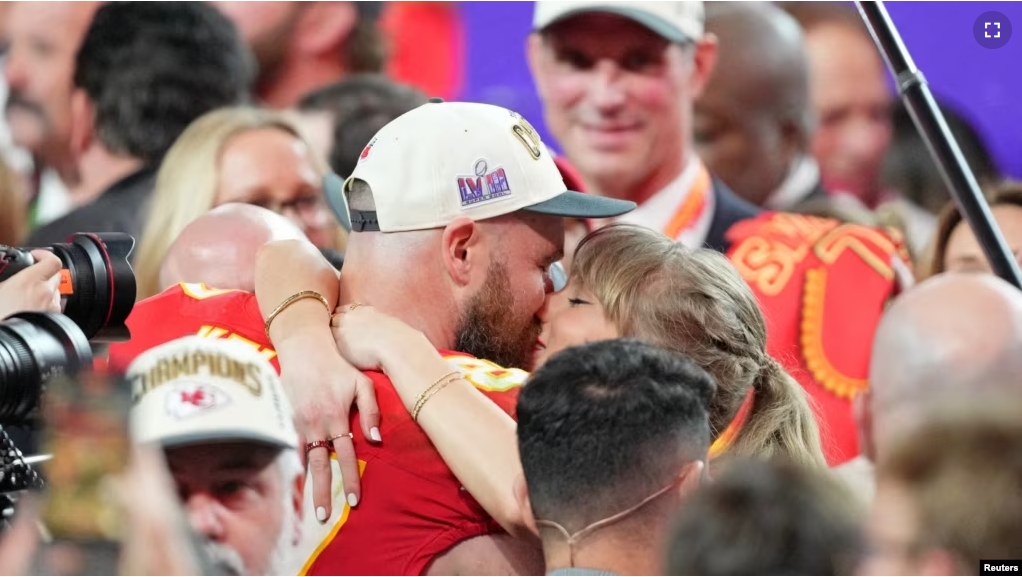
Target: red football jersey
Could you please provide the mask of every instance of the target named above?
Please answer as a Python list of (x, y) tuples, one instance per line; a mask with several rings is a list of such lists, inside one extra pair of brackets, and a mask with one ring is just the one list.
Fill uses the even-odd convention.
[(264, 324), (255, 295), (246, 291), (213, 289), (201, 284), (186, 284), (182, 283), (168, 289), (157, 295), (136, 303), (126, 322), (132, 337), (128, 342), (112, 344), (109, 348), (109, 369), (122, 374), (136, 357), (150, 349), (178, 338), (195, 335), (211, 338), (222, 338), (244, 342), (257, 349), (279, 370), (276, 354), (264, 332)]
[[(300, 554), (305, 560), (298, 572), (302, 575), (418, 575), (424, 572), (432, 560), (458, 543), (474, 537), (503, 531), (462, 486), (449, 469), (421, 429), (411, 418), (388, 378), (382, 373), (366, 372), (374, 381), (379, 408), (382, 443), (369, 443), (362, 433), (357, 414), (353, 414), (350, 425), (361, 470), (361, 499), (354, 509), (347, 506), (336, 462), (332, 463), (334, 476), (332, 517), (322, 526), (311, 515), (311, 481), (307, 481), (305, 493), (306, 517)], [(452, 365), (513, 418), (519, 389), (528, 375), (522, 370), (508, 370), (464, 354), (441, 351)]]
[[(314, 517), (311, 480), (306, 483), (302, 539), (292, 563), (294, 571), (309, 575), (326, 574), (384, 575), (421, 574), (435, 557), (464, 540), (502, 530), (455, 478), (422, 430), (414, 423), (388, 378), (380, 372), (368, 372), (375, 385), (383, 443), (368, 443), (353, 411), (350, 424), (361, 469), (362, 499), (354, 509), (347, 507), (339, 470), (333, 461), (333, 489), (334, 505), (331, 518), (321, 525)], [(240, 340), (260, 350), (280, 372), (275, 352), (264, 333), (264, 325), (255, 295), (244, 291), (212, 289), (203, 285), (181, 284), (136, 304), (127, 321), (132, 340), (111, 346), (109, 354), (110, 369), (123, 372), (136, 357), (147, 350), (178, 338), (195, 335)], [(529, 375), (521, 370), (503, 368), (465, 354), (441, 351), (450, 364), (513, 418), (519, 389)]]

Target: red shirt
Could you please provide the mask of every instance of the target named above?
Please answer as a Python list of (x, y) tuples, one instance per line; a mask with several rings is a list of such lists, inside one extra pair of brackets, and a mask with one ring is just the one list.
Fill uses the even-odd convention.
[(122, 374), (136, 357), (147, 350), (179, 338), (196, 335), (212, 338), (222, 338), (244, 342), (252, 346), (264, 354), (279, 372), (280, 368), (273, 348), (264, 332), (264, 324), (255, 295), (246, 291), (213, 289), (201, 284), (186, 284), (182, 283), (168, 289), (157, 295), (136, 303), (126, 323), (131, 333), (131, 340), (109, 346), (109, 369)]
[[(367, 372), (374, 382), (380, 413), (382, 444), (367, 443), (354, 413), (350, 424), (361, 469), (362, 496), (355, 510), (346, 505), (337, 467), (334, 462), (334, 510), (329, 521), (320, 527), (315, 520), (307, 519), (304, 526), (303, 544), (301, 554), (310, 551), (299, 575), (418, 575), (424, 573), (431, 561), (458, 543), (479, 536), (503, 531), (462, 486), (450, 471), (419, 426), (413, 422), (388, 378), (383, 373)], [(514, 417), (519, 387), (528, 375), (524, 371), (504, 369), (464, 354), (440, 351), (446, 358), (505, 412)], [(306, 483), (307, 518), (311, 510), (311, 484)]]
[[(314, 519), (311, 480), (306, 484), (302, 542), (294, 569), (310, 575), (410, 575), (423, 573), (433, 559), (461, 541), (502, 530), (456, 479), (421, 429), (414, 423), (388, 378), (380, 372), (366, 372), (374, 381), (380, 415), (381, 444), (369, 443), (362, 434), (356, 411), (351, 414), (351, 427), (361, 470), (362, 499), (354, 510), (346, 505), (338, 467), (333, 462), (334, 505), (331, 518), (323, 525)], [(276, 354), (264, 333), (264, 325), (255, 295), (244, 291), (211, 289), (205, 286), (180, 284), (137, 304), (126, 322), (132, 333), (131, 341), (110, 346), (110, 368), (123, 372), (141, 352), (175, 339), (193, 335), (241, 340), (261, 350), (279, 371)], [(440, 351), (453, 366), (513, 418), (520, 386), (528, 376), (524, 371), (506, 369), (461, 353)]]

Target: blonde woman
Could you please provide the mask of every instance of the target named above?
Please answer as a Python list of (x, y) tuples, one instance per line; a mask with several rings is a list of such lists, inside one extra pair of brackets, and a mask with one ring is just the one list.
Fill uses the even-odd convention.
[(245, 107), (231, 107), (210, 112), (193, 122), (172, 146), (160, 167), (145, 229), (142, 234), (135, 263), (139, 300), (159, 293), (158, 272), (168, 248), (185, 226), (214, 207), (231, 202), (254, 204), (282, 214), (294, 221), (317, 247), (343, 250), (344, 233), (327, 208), (321, 189), (321, 181), (327, 170), (325, 161), (316, 156), (296, 126), (284, 116), (274, 111)]
[[(766, 325), (753, 293), (726, 258), (713, 250), (691, 250), (652, 230), (628, 225), (613, 225), (588, 234), (577, 247), (567, 286), (549, 297), (542, 314), (543, 332), (536, 345), (535, 366), (541, 365), (551, 356), (585, 342), (632, 336), (688, 356), (716, 379), (719, 386), (709, 409), (714, 441), (709, 457), (717, 464), (731, 457), (769, 458), (775, 456), (818, 469), (826, 468), (817, 423), (804, 390), (766, 351)], [(445, 387), (442, 394), (432, 394), (419, 412), (419, 423), (458, 478), (487, 511), (509, 531), (521, 531), (523, 519), (509, 487), (521, 472), (516, 456), (514, 422), (490, 408), (491, 402), (463, 379)], [(353, 365), (364, 370), (382, 369), (389, 376), (406, 407), (411, 411), (426, 387), (451, 369), (421, 333), (367, 306), (341, 307), (333, 321), (337, 348)], [(311, 289), (336, 296), (337, 288), (325, 286), (330, 274), (324, 270), (256, 279), (260, 298), (275, 302), (297, 291)], [(288, 327), (323, 321), (321, 307), (289, 310)], [(267, 259), (292, 258), (283, 251), (276, 253), (271, 243), (265, 251)], [(311, 363), (319, 362), (318, 354), (310, 354)], [(285, 372), (289, 361), (280, 357)]]

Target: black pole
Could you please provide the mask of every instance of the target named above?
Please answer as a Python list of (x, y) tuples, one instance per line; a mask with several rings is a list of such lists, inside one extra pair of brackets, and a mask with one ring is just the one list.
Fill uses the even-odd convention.
[(1022, 275), (1016, 262), (992, 216), (990, 209), (971, 170), (966, 162), (956, 141), (953, 137), (923, 75), (911, 58), (882, 1), (856, 1), (859, 11), (896, 81), (903, 100), (938, 168), (959, 210), (977, 238), (995, 274), (1022, 290)]

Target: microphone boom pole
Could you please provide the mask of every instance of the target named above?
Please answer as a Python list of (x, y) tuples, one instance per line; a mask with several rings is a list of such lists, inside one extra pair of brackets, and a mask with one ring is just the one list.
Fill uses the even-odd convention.
[(1017, 262), (993, 219), (990, 209), (970, 168), (966, 162), (956, 141), (953, 137), (921, 71), (916, 67), (882, 1), (855, 1), (864, 21), (895, 79), (902, 99), (933, 158), (960, 212), (973, 231), (996, 275), (1022, 290), (1022, 276)]

